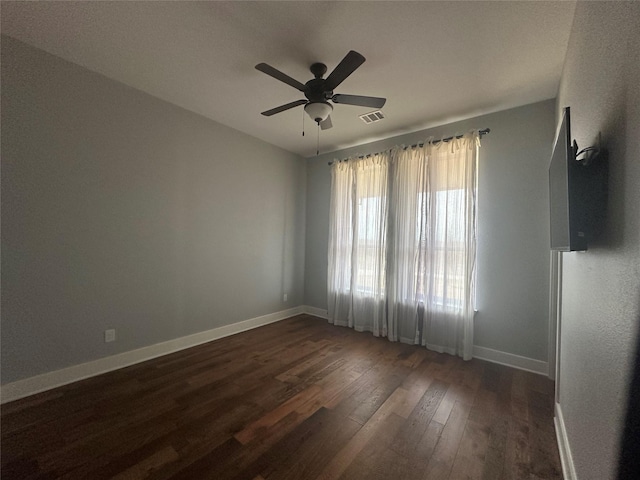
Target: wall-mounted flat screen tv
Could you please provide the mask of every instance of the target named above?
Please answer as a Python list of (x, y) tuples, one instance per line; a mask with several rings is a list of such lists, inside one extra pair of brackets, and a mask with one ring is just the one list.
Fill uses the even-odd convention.
[(589, 244), (594, 245), (597, 235), (602, 231), (606, 224), (608, 169), (608, 161), (606, 151), (601, 148), (599, 138), (597, 147), (591, 146), (578, 151), (577, 143), (571, 140), (570, 108), (563, 108), (562, 118), (558, 127), (549, 168), (550, 227), (551, 249), (558, 251), (586, 251)]
[(558, 127), (549, 168), (550, 225), (551, 249), (561, 251), (578, 251), (587, 249), (587, 239), (584, 210), (585, 205), (581, 204), (582, 192), (584, 188), (579, 169), (585, 169), (575, 159), (575, 153), (571, 140), (570, 117), (570, 108), (566, 106), (563, 110), (562, 119)]

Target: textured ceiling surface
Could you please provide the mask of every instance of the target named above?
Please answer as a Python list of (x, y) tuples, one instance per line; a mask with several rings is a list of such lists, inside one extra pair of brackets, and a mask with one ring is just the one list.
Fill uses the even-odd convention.
[(128, 85), (303, 156), (316, 154), (316, 125), (306, 117), (306, 136), (302, 136), (303, 107), (299, 107), (267, 118), (259, 112), (302, 98), (299, 91), (254, 69), (255, 64), (265, 62), (303, 83), (313, 77), (308, 68), (313, 62), (325, 62), (330, 72), (350, 49), (365, 55), (367, 61), (334, 91), (338, 93), (387, 97), (384, 120), (367, 126), (358, 117), (372, 108), (336, 104), (332, 115), (333, 129), (320, 132), (320, 150), (324, 152), (556, 97), (576, 2), (313, 2), (11, 2), (3, 1), (0, 7), (3, 33)]

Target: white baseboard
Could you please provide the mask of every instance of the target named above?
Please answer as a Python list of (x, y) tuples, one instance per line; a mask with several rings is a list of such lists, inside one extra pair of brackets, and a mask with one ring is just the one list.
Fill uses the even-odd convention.
[(305, 307), (300, 306), (261, 316), (160, 343), (73, 366), (10, 383), (2, 386), (0, 390), (0, 403), (5, 403), (87, 378), (142, 362), (171, 353), (265, 325), (279, 321), (305, 312)]
[(564, 480), (577, 480), (575, 468), (572, 457), (570, 446), (568, 439), (561, 407), (559, 403), (555, 403), (555, 412), (554, 421), (556, 433)]
[(305, 305), (305, 306), (302, 307), (305, 314), (306, 314), (318, 317), (324, 319), (328, 319), (328, 314), (327, 310), (324, 310), (320, 308)]
[(480, 346), (474, 345), (473, 350), (473, 357), (476, 358), (487, 361), (543, 375), (548, 376), (548, 362), (529, 358)]

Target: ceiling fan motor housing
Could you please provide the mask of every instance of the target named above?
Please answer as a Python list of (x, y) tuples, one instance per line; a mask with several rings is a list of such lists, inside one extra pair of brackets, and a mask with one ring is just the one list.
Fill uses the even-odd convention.
[(304, 94), (307, 99), (311, 102), (323, 102), (332, 98), (334, 92), (326, 89), (325, 84), (325, 79), (320, 78), (316, 78), (309, 81), (305, 84), (307, 88), (305, 89)]

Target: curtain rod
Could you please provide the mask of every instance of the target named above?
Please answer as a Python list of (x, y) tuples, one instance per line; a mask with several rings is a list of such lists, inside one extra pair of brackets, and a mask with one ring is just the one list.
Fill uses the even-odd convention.
[[(441, 142), (447, 142), (452, 140), (455, 136), (450, 136), (444, 138), (431, 141), (433, 144)], [(483, 135), (490, 133), (490, 128), (486, 128), (478, 130), (479, 137), (482, 138)], [(421, 148), (424, 144), (424, 142), (422, 142), (406, 147), (402, 148), (405, 149), (410, 148), (414, 148), (420, 146)], [(376, 152), (376, 153), (358, 156), (357, 158), (364, 158), (372, 156), (382, 152)], [(458, 139), (462, 138), (465, 135), (461, 134), (462, 135), (456, 135), (455, 138)], [(328, 165), (332, 165), (335, 161), (330, 161), (332, 162), (328, 162)], [(344, 159), (337, 161), (340, 162), (348, 159)]]

